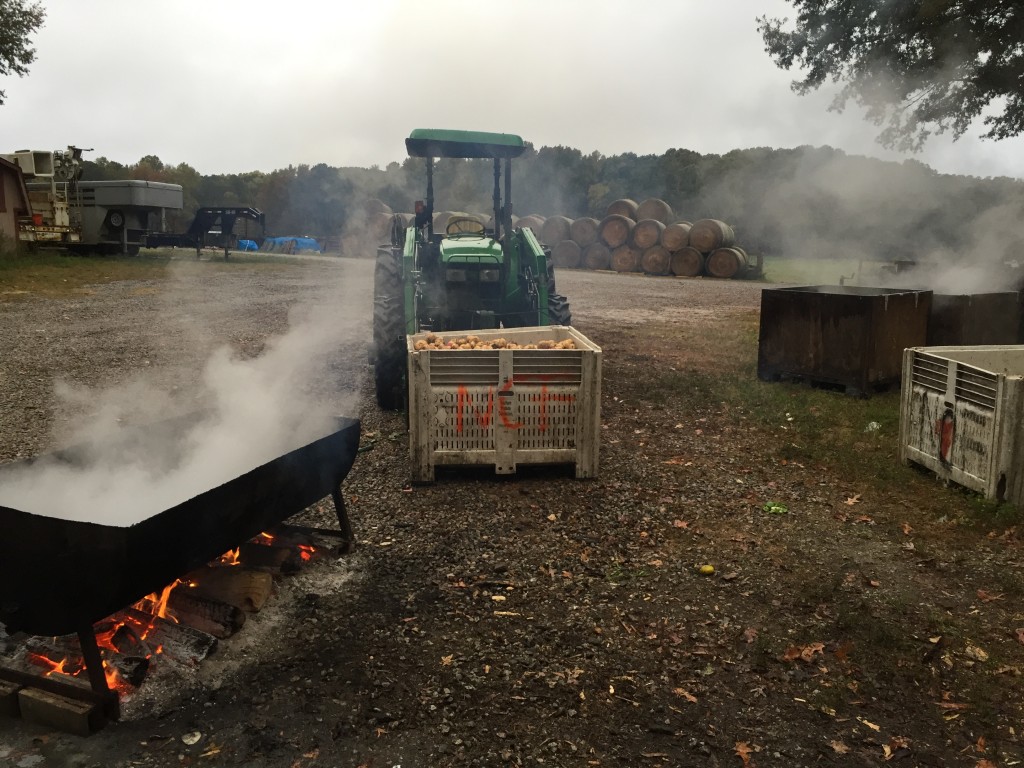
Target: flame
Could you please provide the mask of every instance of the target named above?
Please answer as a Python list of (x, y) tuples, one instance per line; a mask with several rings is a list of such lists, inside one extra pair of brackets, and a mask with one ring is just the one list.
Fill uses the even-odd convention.
[(308, 561), (312, 558), (313, 554), (316, 550), (313, 546), (305, 545), (297, 545), (299, 552), (300, 558), (304, 561)]
[(160, 594), (153, 593), (143, 598), (135, 604), (133, 606), (136, 610), (151, 614), (157, 617), (178, 623), (178, 619), (169, 611), (168, 603), (171, 592), (178, 586), (183, 583), (180, 579), (176, 579), (174, 582), (164, 587)]
[(236, 548), (221, 555), (218, 561), (219, 564), (232, 566), (241, 564), (240, 559), (240, 548)]

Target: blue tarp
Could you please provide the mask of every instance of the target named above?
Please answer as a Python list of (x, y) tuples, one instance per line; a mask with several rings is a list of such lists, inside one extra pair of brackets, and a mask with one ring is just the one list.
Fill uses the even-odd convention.
[(238, 250), (247, 251), (255, 251), (260, 250), (256, 242), (252, 240), (243, 239), (239, 240), (237, 246)]
[(282, 253), (314, 252), (318, 253), (322, 251), (321, 245), (313, 238), (307, 237), (288, 236), (286, 237), (269, 237), (264, 240), (262, 247), (263, 251)]

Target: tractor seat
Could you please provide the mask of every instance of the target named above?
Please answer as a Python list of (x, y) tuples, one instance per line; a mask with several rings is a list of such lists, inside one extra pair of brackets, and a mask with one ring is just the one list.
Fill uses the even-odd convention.
[(478, 236), (483, 236), (485, 232), (484, 224), (474, 217), (460, 216), (451, 218), (446, 225), (445, 230), (447, 236), (467, 235)]

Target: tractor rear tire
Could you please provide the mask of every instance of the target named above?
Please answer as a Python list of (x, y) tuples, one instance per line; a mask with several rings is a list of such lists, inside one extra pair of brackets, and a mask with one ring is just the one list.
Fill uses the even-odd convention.
[(548, 320), (550, 325), (571, 326), (571, 313), (569, 304), (566, 297), (556, 292), (555, 269), (553, 262), (548, 260), (547, 264), (548, 312)]
[(380, 248), (376, 259), (374, 278), (373, 327), (375, 392), (378, 404), (383, 410), (400, 411), (405, 405), (406, 369), (404, 289), (401, 267), (401, 252), (388, 248)]

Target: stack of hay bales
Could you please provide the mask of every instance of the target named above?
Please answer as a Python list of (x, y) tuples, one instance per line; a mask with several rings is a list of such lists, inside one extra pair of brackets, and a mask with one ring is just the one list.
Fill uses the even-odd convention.
[(692, 277), (705, 275), (718, 278), (749, 278), (761, 276), (761, 260), (752, 258), (735, 243), (735, 234), (731, 226), (719, 220), (703, 219), (694, 223), (676, 219), (669, 203), (657, 198), (649, 198), (639, 203), (625, 198), (614, 201), (608, 206), (602, 219), (584, 218), (569, 221), (567, 237), (565, 216), (554, 216), (540, 234), (541, 241), (551, 248), (555, 268), (575, 268)]
[[(678, 220), (667, 202), (655, 197), (639, 202), (624, 198), (611, 202), (601, 219), (586, 217), (573, 219), (560, 215), (546, 217), (535, 213), (512, 220), (515, 227), (530, 227), (541, 243), (550, 248), (552, 262), (556, 268), (602, 270), (663, 276), (697, 277), (706, 276), (722, 279), (756, 278), (762, 275), (761, 256), (753, 257), (737, 244), (734, 230), (728, 223), (715, 219), (703, 219), (693, 222)], [(379, 244), (389, 242), (393, 226), (411, 226), (414, 214), (395, 214), (382, 202), (374, 200), (366, 204), (363, 222), (367, 242), (359, 248), (371, 257)], [(434, 213), (433, 232), (443, 233), (449, 220), (455, 216), (476, 218), (493, 231), (493, 215), (443, 211)]]

